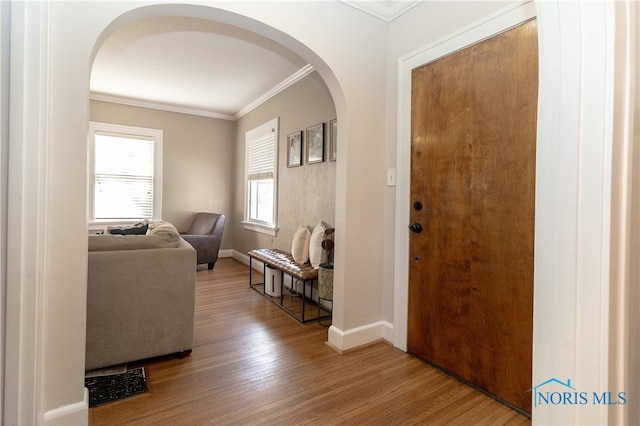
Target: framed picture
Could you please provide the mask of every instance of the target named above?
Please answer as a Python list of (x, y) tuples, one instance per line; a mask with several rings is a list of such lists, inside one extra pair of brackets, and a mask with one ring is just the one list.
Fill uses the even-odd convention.
[(329, 161), (336, 161), (337, 157), (337, 119), (329, 121)]
[(306, 128), (306, 138), (305, 142), (306, 148), (305, 150), (306, 154), (306, 164), (320, 163), (324, 161), (324, 122), (316, 125)]
[(287, 136), (287, 167), (297, 167), (302, 165), (302, 131), (298, 131), (293, 133), (292, 133)]

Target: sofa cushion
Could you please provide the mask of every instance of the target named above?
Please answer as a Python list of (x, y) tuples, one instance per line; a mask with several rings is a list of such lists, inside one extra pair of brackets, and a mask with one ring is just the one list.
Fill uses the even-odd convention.
[(150, 223), (147, 235), (121, 235), (115, 234), (89, 235), (89, 251), (105, 251), (128, 250), (164, 248), (174, 248), (179, 246), (180, 236), (176, 228), (170, 222), (158, 222)]
[(177, 247), (177, 244), (168, 242), (166, 238), (160, 235), (119, 235), (106, 234), (102, 235), (89, 235), (89, 252), (98, 251), (136, 250), (143, 249), (168, 248)]
[(302, 225), (297, 229), (294, 235), (292, 245), (292, 255), (296, 263), (300, 264), (304, 264), (308, 262), (309, 258), (309, 244), (311, 233), (306, 226)]
[(326, 254), (322, 247), (322, 242), (325, 238), (325, 234), (326, 226), (324, 222), (320, 221), (313, 231), (310, 238), (309, 249), (309, 255), (310, 261), (312, 265), (315, 269), (318, 269), (319, 265), (326, 262)]

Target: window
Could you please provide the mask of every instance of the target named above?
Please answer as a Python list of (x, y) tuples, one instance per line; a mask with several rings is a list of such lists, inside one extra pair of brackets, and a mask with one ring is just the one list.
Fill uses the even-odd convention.
[(246, 133), (245, 138), (246, 183), (245, 214), (244, 228), (276, 236), (277, 188), (277, 161), (278, 117)]
[(89, 141), (89, 179), (89, 223), (117, 223), (150, 219), (161, 219), (162, 181), (162, 131), (158, 130), (91, 122)]

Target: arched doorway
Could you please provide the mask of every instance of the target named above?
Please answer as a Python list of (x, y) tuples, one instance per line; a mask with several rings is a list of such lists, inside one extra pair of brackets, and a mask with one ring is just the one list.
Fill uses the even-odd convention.
[[(163, 167), (162, 220), (174, 223), (179, 230), (185, 230), (183, 222), (189, 223), (195, 211), (223, 212), (227, 218), (223, 240), (223, 256), (231, 256), (248, 264), (245, 253), (256, 248), (274, 247), (285, 250), (290, 249), (294, 231), (301, 224), (315, 224), (322, 220), (333, 226), (334, 218), (336, 162), (324, 161), (314, 166), (288, 168), (286, 164), (286, 135), (321, 121), (326, 123), (335, 118), (335, 107), (318, 75), (308, 71), (293, 83), (250, 111), (242, 105), (240, 112), (223, 118), (200, 113), (203, 109), (181, 107), (177, 112), (161, 101), (145, 107), (145, 100), (126, 102), (133, 97), (122, 92), (113, 100), (106, 94), (99, 94), (90, 102), (90, 118), (92, 122), (163, 129)], [(239, 98), (245, 85), (251, 87), (252, 81), (243, 82), (230, 91), (227, 86), (238, 84), (236, 75), (251, 74), (243, 68), (253, 68), (252, 78), (258, 79), (269, 71), (265, 63), (276, 54), (294, 65), (287, 72), (314, 69), (278, 44), (239, 27), (203, 19), (172, 16), (155, 16), (131, 22), (115, 31), (98, 52), (92, 75), (92, 84), (108, 81), (110, 76), (104, 71), (112, 69), (119, 87), (136, 88), (124, 74), (138, 72), (140, 87), (155, 73), (160, 74), (174, 62), (189, 64), (172, 78), (165, 78), (166, 84), (158, 84), (151, 95), (166, 90), (171, 94), (172, 83), (179, 87), (181, 78), (187, 80), (186, 87), (198, 80), (196, 90), (208, 94), (205, 99), (223, 97), (218, 91), (228, 90)], [(246, 232), (240, 213), (243, 209), (239, 194), (244, 193), (244, 134), (269, 114), (277, 115), (280, 123), (277, 180), (279, 203), (276, 235), (259, 234), (253, 230)], [(229, 81), (218, 86), (212, 81), (189, 77), (192, 71), (199, 75), (203, 70), (228, 76)], [(121, 65), (109, 68), (107, 59), (129, 50), (136, 52)], [(231, 73), (221, 72), (228, 61), (233, 70), (234, 61), (243, 65)], [(89, 279), (89, 301), (94, 300), (94, 287)], [(87, 332), (89, 349), (92, 339), (97, 333)], [(190, 48), (197, 52), (196, 57), (183, 53)], [(96, 221), (95, 230), (104, 228), (105, 223)], [(251, 57), (244, 53), (242, 49), (250, 49)], [(144, 51), (135, 49), (140, 44), (144, 45)], [(234, 48), (221, 48), (223, 42)], [(180, 49), (169, 47), (179, 43)], [(144, 58), (138, 63), (136, 54)], [(155, 54), (146, 56), (147, 49)], [(229, 49), (233, 55), (224, 56)], [(279, 79), (290, 78), (280, 74)], [(89, 320), (88, 327), (96, 322)]]
[[(125, 14), (120, 17), (110, 25), (100, 37), (100, 41), (108, 40), (108, 33), (112, 34), (120, 29), (132, 26), (149, 16), (156, 18), (160, 16), (165, 17), (196, 17), (199, 21), (204, 19), (218, 22), (227, 22), (228, 15), (233, 15), (228, 12), (222, 11), (217, 11), (217, 13), (210, 13), (210, 8), (194, 8), (186, 6), (182, 8), (171, 9), (170, 13), (165, 7), (158, 6), (158, 7), (150, 7), (132, 11)], [(316, 55), (308, 55), (310, 62), (315, 61), (322, 69), (324, 66), (323, 62), (318, 59)], [(246, 26), (251, 28), (251, 31), (256, 32), (255, 23), (248, 19), (246, 20), (252, 24)], [(94, 58), (99, 50), (100, 45), (97, 43), (92, 55)], [(241, 28), (235, 20), (231, 20), (237, 28)], [(271, 31), (266, 26), (266, 32)], [(135, 19), (131, 17), (135, 14)], [(280, 138), (284, 136), (281, 133)], [(217, 14), (221, 14), (222, 18)], [(293, 45), (297, 44), (294, 41)], [(319, 74), (322, 71), (318, 70)], [(301, 49), (305, 52), (307, 50)]]
[[(40, 424), (55, 423), (79, 424), (85, 411), (81, 384), (84, 344), (82, 340), (86, 303), (84, 292), (86, 285), (86, 123), (90, 64), (103, 36), (112, 29), (145, 15), (169, 14), (216, 18), (218, 13), (237, 25), (244, 23), (257, 26), (254, 30), (294, 45), (307, 56), (312, 52), (301, 43), (268, 25), (238, 14), (200, 6), (168, 5), (138, 9), (132, 3), (106, 2), (99, 5), (31, 3), (12, 7), (12, 27), (26, 38), (12, 37), (11, 42), (16, 54), (12, 92), (15, 96), (11, 103), (16, 144), (11, 157), (16, 170), (11, 176), (17, 178), (12, 207), (14, 240), (9, 250), (14, 260), (10, 273), (13, 283), (11, 289), (15, 309), (8, 315), (12, 324), (10, 345), (14, 355), (7, 362), (7, 371), (12, 372), (5, 383), (5, 389), (16, 390), (15, 394), (6, 392), (11, 409), (5, 417), (9, 423)], [(345, 101), (336, 79), (325, 63), (316, 56), (314, 62), (334, 96), (338, 118), (345, 123), (339, 130), (341, 134), (347, 130)], [(344, 160), (340, 168), (344, 167), (348, 156), (339, 154)], [(78, 16), (86, 18), (79, 27)]]

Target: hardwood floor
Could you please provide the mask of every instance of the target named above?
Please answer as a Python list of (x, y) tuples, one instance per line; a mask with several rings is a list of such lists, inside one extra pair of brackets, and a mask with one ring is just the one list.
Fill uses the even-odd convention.
[(90, 425), (205, 425), (209, 424), (318, 425), (484, 424), (491, 425), (529, 425), (529, 419), (417, 359), (383, 342), (339, 355), (326, 345), (327, 328), (317, 323), (301, 324), (248, 286), (248, 267), (230, 258), (220, 259), (212, 272), (202, 268), (197, 274), (195, 341), (192, 354), (184, 359), (169, 357), (145, 361), (149, 393), (90, 409)]

